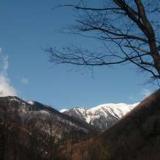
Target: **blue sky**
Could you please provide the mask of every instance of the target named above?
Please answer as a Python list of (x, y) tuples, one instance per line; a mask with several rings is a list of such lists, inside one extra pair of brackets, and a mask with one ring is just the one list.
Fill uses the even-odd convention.
[[(67, 1), (63, 0), (56, 1), (50, 0), (2, 0), (0, 3), (0, 44), (2, 60), (1, 65), (0, 89), (11, 89), (11, 94), (16, 94), (22, 98), (30, 100), (36, 100), (53, 106), (58, 109), (66, 107), (81, 106), (93, 106), (104, 103), (115, 102), (121, 102), (132, 103), (141, 100), (144, 96), (152, 91), (156, 86), (150, 84), (146, 84), (147, 75), (141, 73), (132, 65), (119, 66), (100, 68), (94, 68), (93, 71), (87, 68), (79, 68), (72, 66), (61, 65), (56, 66), (48, 62), (48, 56), (44, 51), (45, 48), (52, 46), (62, 47), (68, 45), (77, 44), (84, 47), (89, 47), (94, 46), (93, 50), (100, 47), (95, 41), (89, 40), (85, 41), (81, 38), (77, 36), (67, 34), (62, 32), (68, 26), (74, 23), (74, 12), (68, 9), (59, 9), (53, 10), (52, 8), (59, 4), (63, 4)], [(66, 2), (76, 2), (76, 0)], [(7, 62), (7, 67), (4, 66)]]

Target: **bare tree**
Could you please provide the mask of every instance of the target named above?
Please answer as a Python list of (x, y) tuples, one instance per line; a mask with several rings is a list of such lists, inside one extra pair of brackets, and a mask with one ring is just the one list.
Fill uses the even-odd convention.
[(145, 1), (139, 0), (106, 0), (101, 7), (94, 7), (95, 5), (82, 1), (78, 4), (64, 5), (61, 7), (70, 7), (74, 9), (79, 16), (76, 20), (77, 24), (73, 27), (75, 32), (81, 35), (90, 37), (95, 38), (103, 43), (105, 48), (103, 52), (99, 52), (97, 51), (93, 52), (80, 48), (75, 48), (71, 47), (65, 48), (61, 50), (55, 48), (51, 48), (47, 50), (50, 54), (50, 61), (60, 64), (68, 64), (90, 66), (104, 66), (120, 64), (129, 62), (137, 66), (143, 71), (150, 73), (152, 79), (159, 81), (160, 79), (160, 21), (158, 17), (160, 17), (160, 0), (149, 0)]

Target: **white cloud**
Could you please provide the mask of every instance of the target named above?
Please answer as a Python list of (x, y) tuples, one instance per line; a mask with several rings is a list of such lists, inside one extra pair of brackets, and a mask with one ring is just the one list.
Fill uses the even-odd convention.
[(6, 76), (2, 75), (0, 75), (0, 97), (7, 96), (16, 96), (17, 94), (15, 88), (11, 85), (9, 80)]
[(29, 83), (29, 79), (25, 77), (24, 76), (21, 80), (21, 83), (25, 85), (27, 85)]
[(11, 84), (11, 83), (8, 76), (7, 72), (9, 65), (8, 56), (3, 54), (2, 52), (2, 48), (0, 48), (0, 97), (5, 96), (15, 96), (17, 95), (16, 90)]

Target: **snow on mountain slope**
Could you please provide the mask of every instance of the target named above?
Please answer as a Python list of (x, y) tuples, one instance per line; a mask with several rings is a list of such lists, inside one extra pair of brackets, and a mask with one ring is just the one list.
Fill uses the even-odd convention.
[(7, 120), (11, 122), (15, 122), (15, 124), (22, 125), (28, 128), (32, 126), (31, 128), (38, 129), (39, 131), (51, 134), (57, 138), (62, 138), (71, 134), (72, 133), (77, 136), (78, 135), (87, 135), (95, 131), (96, 131), (92, 126), (88, 124), (83, 121), (78, 120), (62, 113), (51, 107), (35, 101), (25, 101), (17, 97), (7, 96), (9, 97), (0, 97), (0, 121), (6, 121), (5, 118), (7, 114)]
[[(39, 125), (40, 120), (46, 121), (50, 119), (53, 123), (54, 124), (54, 128), (61, 134), (65, 131), (70, 130), (74, 130), (87, 133), (88, 132), (94, 128), (91, 127), (94, 127), (102, 131), (110, 127), (114, 124), (127, 113), (135, 107), (138, 103), (132, 104), (119, 103), (117, 104), (111, 103), (99, 105), (90, 109), (80, 108), (64, 109), (59, 112), (53, 108), (47, 105), (45, 105), (35, 101), (25, 101), (17, 97), (13, 97), (9, 96), (10, 97), (6, 97), (0, 98), (0, 105), (5, 104), (9, 110), (9, 108), (14, 108), (18, 111), (19, 115), (23, 121), (29, 121), (33, 120), (37, 122), (36, 119), (38, 118), (39, 122), (36, 124)], [(42, 126), (39, 128), (46, 130), (47, 125)], [(64, 127), (59, 127), (59, 126), (63, 126)]]
[(86, 122), (92, 125), (101, 130), (104, 130), (110, 127), (114, 124), (121, 118), (134, 108), (139, 103), (130, 104), (120, 103), (116, 104), (112, 103), (107, 103), (109, 104), (105, 104), (99, 105), (95, 107), (89, 109), (81, 108), (74, 108), (67, 110), (66, 110), (62, 113), (69, 115), (69, 116), (77, 118)]

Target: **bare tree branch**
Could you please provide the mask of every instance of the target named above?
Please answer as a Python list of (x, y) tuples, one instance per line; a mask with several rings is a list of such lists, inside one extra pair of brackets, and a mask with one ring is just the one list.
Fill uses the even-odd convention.
[[(50, 53), (50, 61), (61, 64), (63, 63), (76, 65), (93, 66), (104, 66), (127, 63), (127, 62), (131, 63), (135, 65), (142, 70), (151, 74), (152, 79), (160, 80), (160, 23), (159, 19), (155, 17), (159, 14), (160, 6), (160, 1), (156, 0), (154, 1), (148, 1), (136, 0), (132, 1), (122, 0), (112, 0), (110, 1), (106, 0), (106, 4), (101, 7), (93, 7), (89, 5), (71, 5), (73, 4), (59, 6), (62, 7), (71, 7), (76, 10), (83, 14), (76, 20), (77, 24), (74, 29), (80, 34), (83, 33), (84, 36), (89, 37), (94, 37), (98, 40), (100, 40), (106, 44), (109, 42), (111, 44), (112, 49), (106, 49), (109, 50), (101, 53), (97, 52), (92, 53), (87, 50), (79, 49), (70, 47), (64, 50), (59, 50), (51, 48), (47, 51)], [(157, 2), (155, 6), (155, 1)]]

